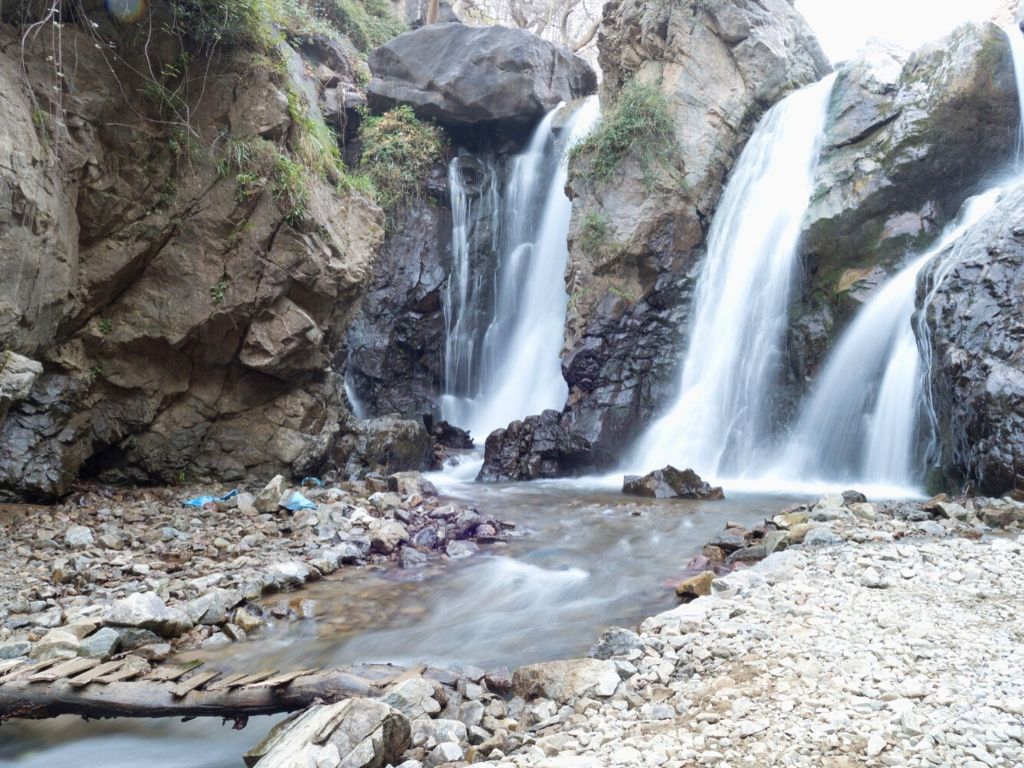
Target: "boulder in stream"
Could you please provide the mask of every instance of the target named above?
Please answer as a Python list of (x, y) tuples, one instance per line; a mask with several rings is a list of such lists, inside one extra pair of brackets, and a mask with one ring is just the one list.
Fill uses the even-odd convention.
[(720, 500), (725, 498), (721, 487), (712, 487), (691, 469), (680, 470), (670, 465), (643, 476), (627, 475), (624, 479), (623, 494), (651, 498), (675, 498), (701, 500)]

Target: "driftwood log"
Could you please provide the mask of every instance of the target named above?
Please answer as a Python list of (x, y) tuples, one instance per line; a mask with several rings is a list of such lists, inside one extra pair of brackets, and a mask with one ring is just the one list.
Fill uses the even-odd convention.
[[(81, 683), (82, 677), (48, 680), (40, 673), (9, 677), (0, 684), (0, 720), (15, 718), (40, 719), (69, 714), (93, 718), (124, 717), (142, 718), (207, 716), (234, 719), (300, 710), (318, 702), (332, 703), (351, 697), (377, 697), (402, 669), (392, 668), (392, 675), (380, 679), (377, 669), (355, 668), (315, 671), (306, 670), (290, 674), (238, 675), (225, 677), (217, 684), (218, 674), (191, 670), (180, 676), (150, 675), (149, 679)], [(369, 678), (358, 672), (369, 672)]]

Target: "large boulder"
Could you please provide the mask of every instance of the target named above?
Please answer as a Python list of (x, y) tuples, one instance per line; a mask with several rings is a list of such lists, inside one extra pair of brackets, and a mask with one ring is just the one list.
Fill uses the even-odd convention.
[(571, 165), (569, 187), (574, 200), (566, 284), (570, 295), (563, 371), (570, 388), (567, 422), (593, 445), (592, 461), (599, 467), (614, 466), (623, 451), (675, 394), (687, 321), (707, 231), (729, 171), (761, 114), (793, 90), (821, 79), (831, 68), (809, 28), (787, 0), (684, 0), (668, 3), (618, 0), (605, 4), (598, 58), (604, 75), (601, 96), (606, 113), (629, 82), (657, 88), (666, 101), (675, 132), (675, 161), (647, 168), (645, 142), (633, 147), (608, 180), (594, 179), (592, 155), (582, 151)]
[(352, 421), (348, 423), (345, 434), (333, 445), (329, 460), (347, 476), (353, 477), (371, 473), (390, 475), (397, 472), (413, 470), (424, 470), (434, 468), (435, 457), (433, 440), (422, 421), (407, 420), (392, 416), (385, 416), (363, 421)]
[(613, 661), (589, 658), (543, 662), (520, 667), (513, 672), (513, 687), (516, 694), (526, 699), (545, 697), (553, 700), (560, 705), (575, 699), (586, 697), (608, 698), (614, 694), (620, 681), (618, 670)]
[(926, 250), (964, 202), (989, 177), (1005, 168), (1013, 158), (1020, 113), (1012, 57), (1006, 33), (993, 23), (970, 23), (913, 53), (877, 43), (841, 67), (835, 86), (825, 142), (801, 244), (801, 261), (806, 267), (794, 295), (793, 323), (789, 341), (791, 380), (798, 389), (815, 374), (835, 338), (862, 304), (910, 253)]
[(506, 428), (493, 431), (485, 440), (485, 460), (476, 480), (489, 482), (530, 480), (577, 475), (589, 462), (590, 444), (563, 424), (560, 412), (548, 410), (539, 415), (513, 422)]
[(246, 766), (264, 768), (298, 768), (308, 766), (344, 766), (348, 768), (382, 768), (387, 765), (397, 765), (410, 743), (410, 722), (402, 713), (381, 702), (367, 699), (351, 699), (333, 704), (317, 704), (276, 726), (265, 740), (244, 755)]
[[(930, 383), (938, 432), (939, 455), (936, 459), (949, 486), (966, 487), (985, 495), (996, 496), (1009, 492), (1024, 494), (1024, 285), (1024, 187), (1006, 194), (994, 210), (930, 267), (919, 280), (918, 305), (925, 322), (918, 325), (920, 347), (931, 350)], [(949, 273), (939, 279), (945, 268)]]
[(381, 111), (400, 104), (410, 104), (421, 118), (432, 119), (447, 125), (465, 126), (498, 121), (534, 122), (560, 103), (593, 93), (597, 85), (596, 75), (589, 65), (566, 48), (546, 41), (527, 31), (502, 27), (471, 27), (456, 23), (444, 23), (426, 26), (399, 36), (371, 53), (369, 62), (372, 78), (368, 88), (370, 106)]
[[(0, 394), (0, 489), (40, 499), (62, 495), (83, 470), (107, 480), (152, 481), (215, 478), (234, 481), (248, 474), (303, 473), (316, 468), (337, 436), (346, 410), (343, 389), (332, 365), (356, 300), (366, 285), (384, 230), (380, 208), (357, 193), (342, 192), (308, 161), (308, 123), (319, 119), (320, 78), (338, 86), (358, 68), (342, 66), (343, 49), (325, 55), (326, 40), (308, 40), (303, 49), (318, 56), (306, 66), (297, 51), (281, 45), (282, 70), (254, 65), (251, 50), (223, 45), (209, 62), (199, 50), (175, 59), (184, 41), (166, 33), (168, 5), (152, 3), (148, 25), (159, 32), (144, 46), (131, 25), (114, 24), (101, 3), (65, 25), (59, 38), (35, 37), (23, 47), (19, 29), (0, 27), (0, 100), (6, 117), (0, 126), (0, 347), (40, 362), (43, 370), (17, 399)], [(159, 101), (142, 71), (172, 71), (171, 60), (195, 67), (180, 77), (204, 79), (187, 106), (188, 122), (179, 125), (174, 101)], [(65, 75), (60, 115), (52, 107), (53, 59), (77, 62)], [(298, 177), (289, 203), (275, 175), (287, 159)], [(96, 34), (116, 44), (121, 62), (112, 73)], [(343, 71), (330, 74), (326, 62), (334, 61)]]

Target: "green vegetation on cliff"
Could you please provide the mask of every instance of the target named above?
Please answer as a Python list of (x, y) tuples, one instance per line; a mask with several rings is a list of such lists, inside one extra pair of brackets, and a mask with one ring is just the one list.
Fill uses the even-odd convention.
[(411, 107), (402, 105), (377, 117), (364, 112), (360, 133), (362, 152), (359, 169), (369, 180), (376, 191), (377, 202), (388, 214), (409, 205), (422, 195), (424, 184), (433, 165), (446, 155), (448, 148), (443, 130), (437, 125), (418, 120)]
[(633, 155), (638, 157), (646, 173), (652, 174), (658, 166), (670, 162), (675, 154), (675, 131), (669, 103), (657, 85), (640, 83), (634, 80), (626, 84), (607, 110), (600, 124), (591, 135), (572, 150), (569, 160), (574, 163), (587, 162), (588, 177), (598, 182), (606, 182), (613, 178), (615, 171), (626, 157)]

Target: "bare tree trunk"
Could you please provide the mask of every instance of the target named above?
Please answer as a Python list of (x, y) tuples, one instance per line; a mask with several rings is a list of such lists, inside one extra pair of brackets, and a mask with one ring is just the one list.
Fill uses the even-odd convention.
[(439, 12), (439, 0), (429, 0), (428, 3), (426, 17), (426, 24), (433, 24), (437, 23)]
[(237, 688), (213, 690), (194, 690), (182, 696), (174, 695), (175, 684), (144, 680), (73, 687), (67, 679), (46, 683), (12, 680), (0, 685), (0, 720), (15, 718), (40, 719), (69, 714), (90, 717), (132, 717), (137, 718), (210, 716), (228, 718), (240, 718), (300, 710), (318, 701), (333, 703), (352, 696), (373, 697), (380, 695), (380, 690), (369, 680), (341, 670), (332, 670), (299, 677), (280, 687), (270, 687), (258, 684)]

